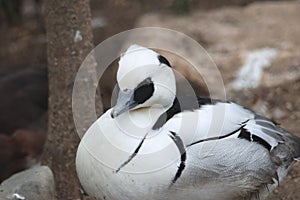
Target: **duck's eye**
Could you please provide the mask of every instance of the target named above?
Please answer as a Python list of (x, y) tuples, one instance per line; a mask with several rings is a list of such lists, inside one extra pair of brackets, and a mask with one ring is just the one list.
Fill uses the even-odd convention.
[(139, 104), (141, 104), (143, 103), (153, 95), (154, 89), (154, 85), (151, 79), (149, 78), (148, 78), (143, 81), (135, 88), (134, 93), (134, 101)]

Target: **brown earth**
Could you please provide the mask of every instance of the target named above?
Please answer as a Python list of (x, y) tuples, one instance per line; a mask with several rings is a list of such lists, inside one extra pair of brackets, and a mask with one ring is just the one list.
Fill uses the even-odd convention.
[[(95, 42), (97, 44), (113, 34), (135, 27), (152, 26), (159, 26), (169, 28), (183, 32), (198, 41), (210, 54), (221, 72), (225, 85), (229, 87), (236, 75), (239, 68), (243, 65), (246, 55), (250, 51), (267, 47), (276, 49), (278, 53), (277, 57), (271, 61), (271, 67), (265, 69), (261, 83), (258, 88), (241, 91), (228, 90), (228, 98), (264, 114), (278, 122), (287, 130), (299, 136), (300, 112), (300, 27), (300, 1), (254, 3), (247, 5), (248, 1), (230, 1), (226, 7), (221, 3), (196, 3), (189, 14), (181, 15), (174, 14), (171, 9), (171, 1), (155, 1), (144, 6), (136, 2), (129, 3), (122, 0), (114, 1), (92, 1), (91, 7), (94, 18), (102, 17), (107, 25), (100, 27), (94, 28)], [(19, 26), (0, 24), (0, 39), (0, 79), (24, 69), (45, 69), (46, 63), (46, 45), (44, 30), (40, 20), (28, 15)], [(300, 163), (293, 167), (285, 180), (269, 199), (289, 199), (293, 200), (300, 199)], [(101, 85), (103, 100), (107, 109), (110, 105), (110, 95), (114, 81), (115, 68), (111, 68)], [(182, 67), (184, 63), (175, 57), (167, 54), (172, 64), (196, 85), (204, 82)], [(30, 118), (29, 111), (23, 110), (21, 119), (17, 110), (12, 118), (16, 122), (24, 123), (24, 118)], [(207, 94), (205, 87), (196, 88), (198, 94)], [(8, 111), (1, 110), (0, 116), (5, 116)], [(46, 78), (40, 85), (47, 91), (47, 87), (42, 84), (46, 82)], [(9, 125), (12, 135), (14, 128)], [(43, 115), (39, 109), (37, 115)], [(39, 97), (45, 94), (41, 91)], [(23, 127), (17, 126), (15, 130)]]

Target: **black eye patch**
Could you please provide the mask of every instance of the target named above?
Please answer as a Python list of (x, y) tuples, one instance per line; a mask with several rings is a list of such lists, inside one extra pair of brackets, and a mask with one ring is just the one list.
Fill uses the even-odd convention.
[(151, 79), (152, 78), (148, 78), (143, 81), (135, 88), (134, 93), (134, 101), (139, 104), (141, 104), (143, 103), (153, 95), (154, 91), (154, 85)]
[(167, 66), (171, 67), (171, 66), (168, 60), (164, 57), (160, 55), (158, 55), (158, 60), (159, 58), (160, 63), (166, 64)]

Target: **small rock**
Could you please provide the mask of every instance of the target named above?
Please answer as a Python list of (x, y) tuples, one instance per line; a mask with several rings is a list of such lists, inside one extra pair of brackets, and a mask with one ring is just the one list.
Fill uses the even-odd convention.
[(77, 30), (74, 37), (74, 41), (75, 43), (79, 42), (83, 40), (83, 38), (80, 31), (78, 30)]
[(275, 108), (272, 113), (272, 114), (275, 120), (276, 119), (279, 120), (277, 119), (282, 119), (282, 118), (286, 116), (284, 115), (286, 115), (284, 111), (279, 108)]
[(0, 200), (32, 200), (51, 199), (56, 199), (55, 194), (55, 187), (53, 174), (49, 167), (45, 166), (36, 166), (29, 169), (18, 173), (14, 175), (2, 182), (0, 186)]
[(269, 108), (269, 106), (268, 102), (259, 99), (252, 107), (253, 110), (258, 113), (270, 118), (271, 117), (269, 111), (268, 106)]
[(293, 110), (293, 107), (291, 102), (286, 102), (286, 104), (285, 105), (288, 110)]

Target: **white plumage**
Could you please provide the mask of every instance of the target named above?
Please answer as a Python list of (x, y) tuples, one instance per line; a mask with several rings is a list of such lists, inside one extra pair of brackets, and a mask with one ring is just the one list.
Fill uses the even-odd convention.
[(175, 78), (171, 67), (166, 59), (152, 50), (133, 44), (120, 58), (117, 79), (120, 90), (116, 106), (105, 112), (88, 130), (79, 145), (76, 160), (77, 173), (83, 187), (88, 194), (99, 199), (180, 199), (240, 199), (263, 198), (278, 185), (278, 181), (284, 177), (292, 163), (300, 156), (300, 139), (288, 133), (276, 125), (270, 120), (231, 102), (203, 98), (189, 97), (176, 98)]

